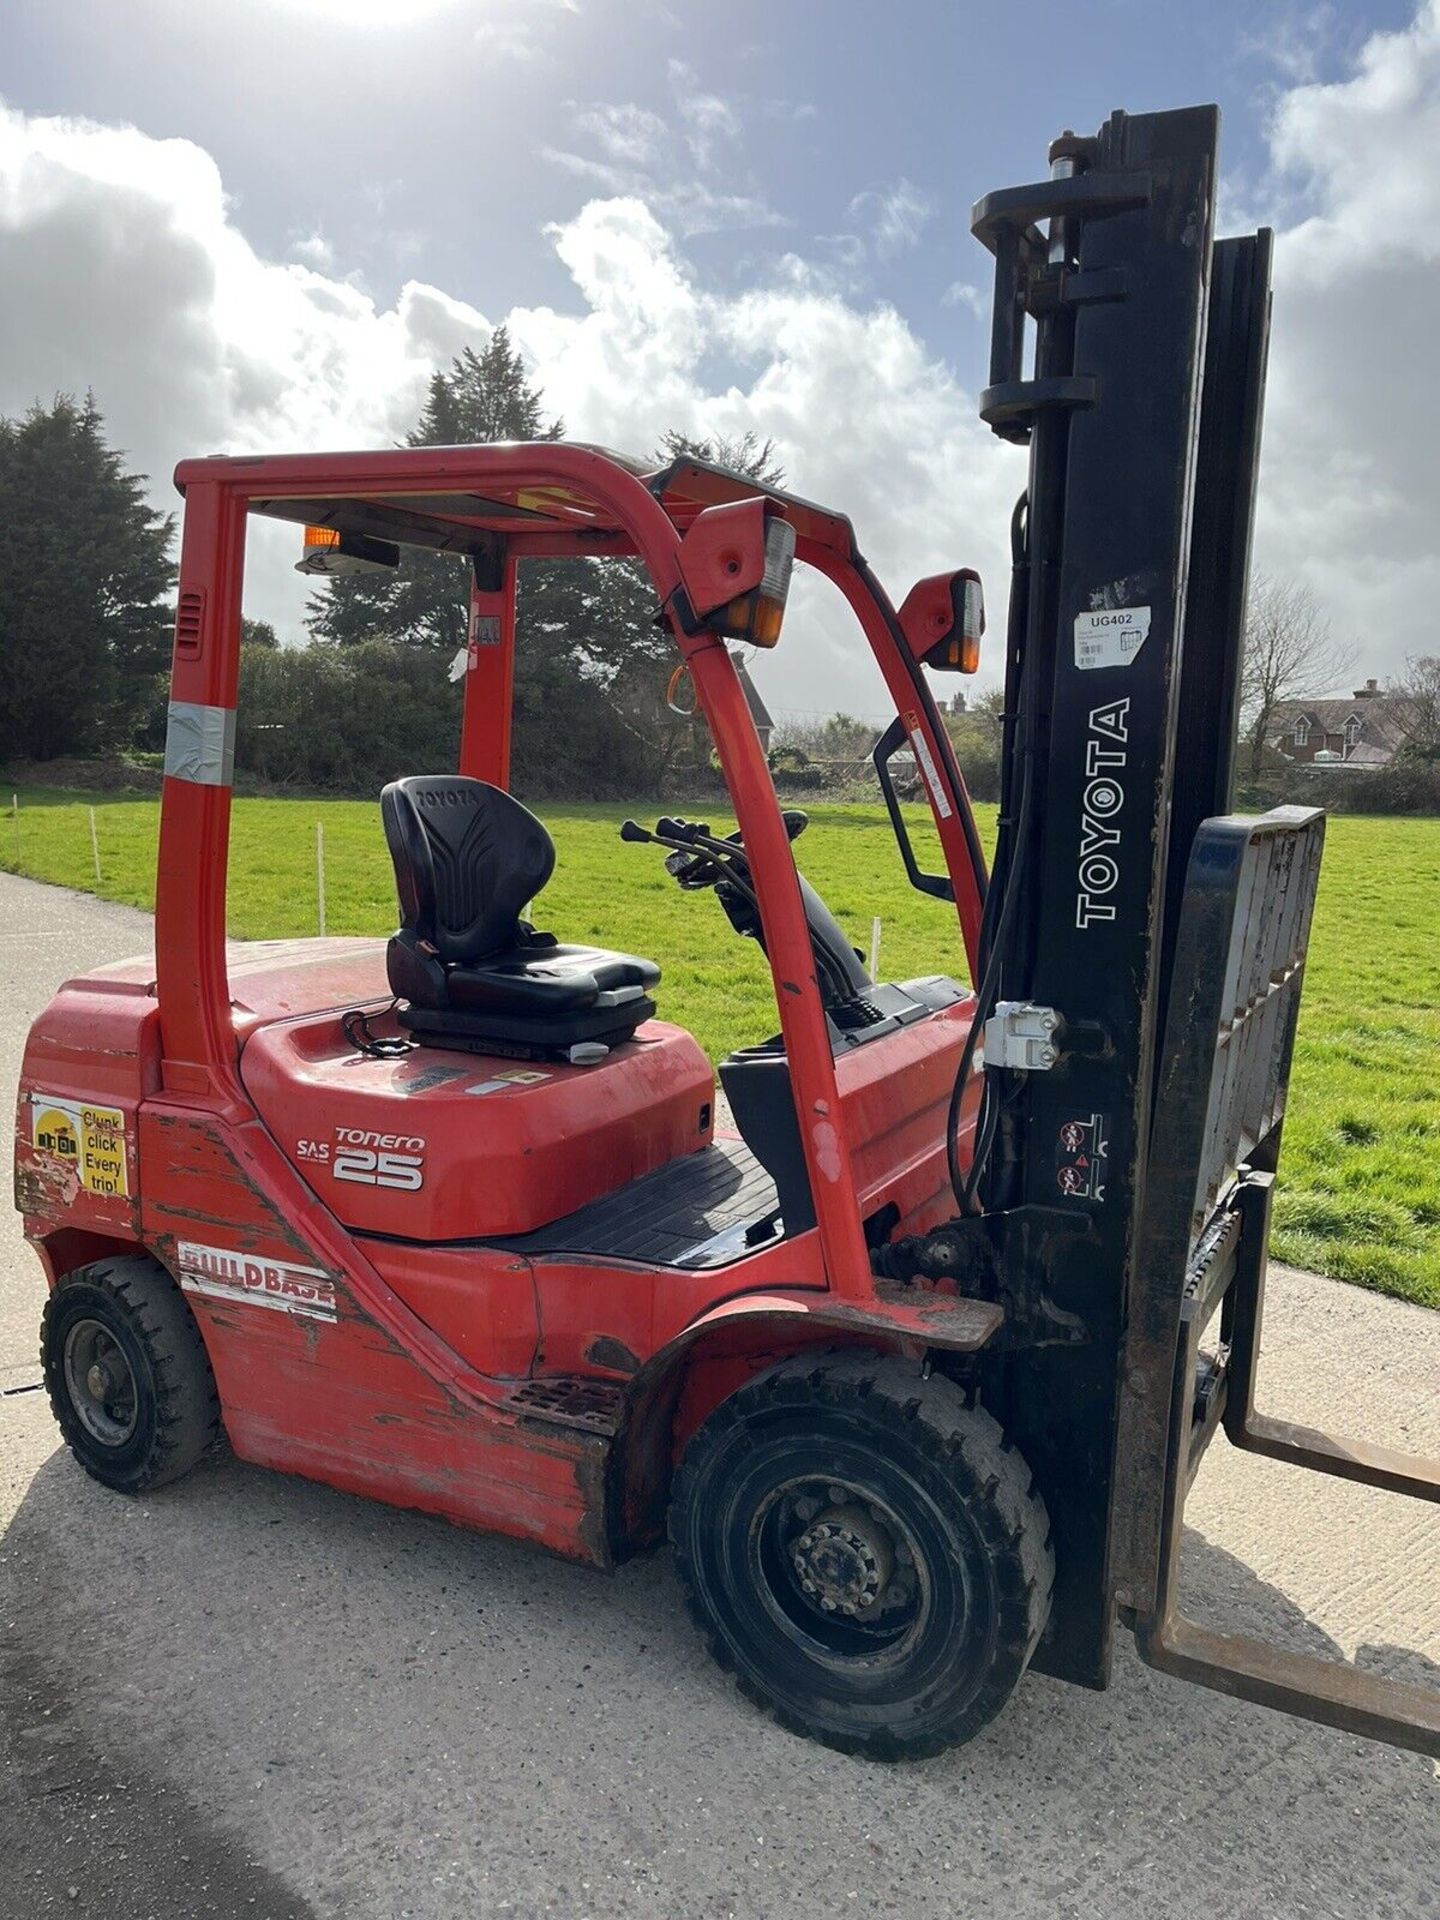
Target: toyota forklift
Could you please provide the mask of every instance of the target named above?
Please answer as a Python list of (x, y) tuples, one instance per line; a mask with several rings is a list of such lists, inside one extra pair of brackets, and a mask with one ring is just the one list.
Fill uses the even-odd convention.
[[(1029, 447), (1005, 630), (1004, 794), (989, 875), (929, 677), (975, 667), (983, 617), (977, 579), (963, 569), (920, 582), (895, 610), (841, 514), (693, 458), (655, 468), (564, 442), (188, 460), (152, 957), (69, 981), (33, 1026), (20, 1084), (16, 1200), (47, 1275), (42, 1364), (60, 1430), (87, 1473), (132, 1495), (179, 1477), (222, 1432), (239, 1458), (610, 1566), (668, 1535), (681, 1588), (710, 1649), (747, 1695), (794, 1731), (866, 1757), (923, 1757), (977, 1734), (1030, 1668), (1104, 1688), (1119, 1627), (1166, 1673), (1440, 1756), (1440, 1698), (1371, 1673), (1211, 1630), (1177, 1611), (1185, 1495), (1212, 1440), (1433, 1501), (1440, 1467), (1275, 1420), (1255, 1407), (1269, 1220), (1324, 822), (1316, 809), (1227, 812), (1268, 331), (1270, 234), (1215, 240), (1216, 109), (1113, 116), (1095, 137), (1058, 140), (1046, 179), (982, 199), (973, 230), (995, 259), (991, 374), (979, 410), (996, 434)], [(226, 945), (226, 877), (246, 523), (255, 514), (302, 526), (307, 571), (397, 566), (408, 548), (463, 555), (472, 580), (458, 772), (396, 779), (381, 796), (400, 921), (394, 937)], [(762, 952), (773, 981), (778, 1031), (718, 1064), (663, 1014), (661, 964), (545, 927), (553, 842), (508, 789), (518, 569), (532, 558), (639, 562), (710, 730), (736, 826), (666, 817), (621, 835)], [(795, 860), (805, 816), (778, 805), (732, 650), (778, 645), (795, 562), (835, 584), (880, 668), (896, 713), (874, 756), (901, 862), (937, 923), (959, 924), (970, 979), (873, 980)], [(922, 867), (896, 787), (900, 753), (929, 801), (940, 858)]]

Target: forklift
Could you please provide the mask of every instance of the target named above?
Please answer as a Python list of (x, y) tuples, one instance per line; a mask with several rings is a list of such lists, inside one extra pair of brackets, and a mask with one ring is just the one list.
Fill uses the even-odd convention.
[[(787, 1728), (858, 1756), (920, 1758), (975, 1736), (1030, 1668), (1103, 1689), (1118, 1627), (1170, 1675), (1439, 1756), (1440, 1695), (1190, 1622), (1176, 1604), (1185, 1497), (1211, 1440), (1432, 1501), (1440, 1466), (1295, 1426), (1256, 1411), (1268, 1226), (1324, 826), (1318, 809), (1227, 812), (1268, 333), (1271, 235), (1215, 240), (1217, 110), (1114, 115), (1094, 137), (1057, 140), (1046, 179), (980, 200), (972, 229), (995, 259), (991, 370), (979, 411), (997, 435), (1029, 447), (1005, 633), (1004, 787), (990, 874), (928, 675), (975, 669), (984, 615), (977, 578), (964, 568), (921, 581), (895, 610), (841, 514), (690, 457), (657, 469), (592, 446), (544, 443), (188, 460), (152, 959), (105, 967), (65, 984), (31, 1029), (18, 1101), (16, 1200), (48, 1278), (41, 1363), (61, 1433), (88, 1474), (133, 1495), (178, 1478), (224, 1433), (237, 1457), (610, 1567), (668, 1535), (681, 1590), (717, 1661)], [(397, 566), (406, 547), (464, 555), (472, 580), (458, 772), (396, 779), (381, 797), (400, 910), (394, 937), (225, 945), (226, 876), (246, 522), (253, 513), (303, 526), (306, 571)], [(737, 826), (667, 816), (621, 835), (765, 954), (778, 1031), (719, 1062), (723, 1124), (710, 1062), (664, 1011), (660, 965), (544, 928), (551, 836), (508, 791), (518, 567), (531, 558), (640, 562), (711, 733)], [(873, 980), (795, 859), (806, 816), (778, 804), (732, 649), (777, 645), (796, 561), (835, 583), (880, 668), (896, 713), (874, 754), (900, 861), (932, 912), (957, 918), (970, 979)], [(939, 872), (922, 867), (896, 789), (899, 754), (917, 770), (939, 842)]]

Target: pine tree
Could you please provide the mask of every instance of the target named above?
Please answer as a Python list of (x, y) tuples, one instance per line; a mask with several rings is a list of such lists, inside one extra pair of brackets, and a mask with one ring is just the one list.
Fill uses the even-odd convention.
[[(460, 557), (408, 548), (397, 573), (339, 577), (310, 599), (306, 623), (317, 638), (340, 646), (377, 638), (442, 648), (452, 655), (464, 642), (468, 611), (467, 565)], [(431, 376), (426, 405), (405, 443), (411, 447), (446, 446), (500, 441), (555, 440), (563, 434), (562, 422), (544, 419), (541, 394), (527, 382), (523, 360), (504, 326), (497, 327), (481, 354), (467, 347), (446, 372), (437, 371)]]
[(131, 722), (168, 657), (171, 519), (147, 506), (144, 476), (126, 471), (120, 454), (105, 444), (103, 419), (92, 395), (81, 405), (62, 395), (48, 409), (35, 406), (22, 421), (0, 419), (0, 696), (0, 754), (44, 759), (128, 742)]
[[(520, 568), (514, 714), (516, 782), (529, 791), (591, 792), (656, 789), (674, 761), (695, 753), (695, 731), (667, 710), (663, 693), (676, 656), (669, 633), (656, 625), (657, 601), (647, 575), (637, 561), (576, 560), (527, 562)], [(447, 661), (465, 642), (469, 577), (463, 560), (409, 548), (397, 574), (337, 578), (311, 600), (306, 622), (318, 640), (347, 648), (378, 639), (438, 650)], [(558, 439), (564, 427), (546, 416), (541, 392), (528, 380), (523, 358), (501, 325), (480, 352), (467, 347), (446, 370), (432, 374), (424, 408), (406, 443), (412, 447)], [(777, 486), (784, 478), (771, 443), (752, 434), (699, 441), (671, 432), (656, 455), (657, 466), (689, 453)]]
[[(641, 568), (626, 563), (581, 560), (529, 562), (520, 568), (514, 726), (517, 778), (531, 790), (564, 785), (567, 769), (581, 789), (598, 790), (607, 765), (636, 748), (605, 699), (605, 689), (638, 650), (653, 651), (656, 601)], [(311, 600), (306, 623), (320, 641), (352, 647), (377, 638), (439, 650), (448, 659), (465, 641), (469, 586), (467, 564), (453, 556), (408, 549), (398, 574), (337, 579)], [(469, 348), (431, 379), (425, 406), (406, 444), (420, 446), (559, 439), (563, 424), (545, 416), (542, 394), (527, 379), (523, 359), (502, 325), (479, 353)]]
[(767, 436), (762, 440), (752, 428), (736, 436), (719, 435), (697, 438), (671, 428), (663, 435), (656, 458), (665, 464), (688, 455), (775, 489), (784, 487), (785, 471), (777, 458), (774, 440)]

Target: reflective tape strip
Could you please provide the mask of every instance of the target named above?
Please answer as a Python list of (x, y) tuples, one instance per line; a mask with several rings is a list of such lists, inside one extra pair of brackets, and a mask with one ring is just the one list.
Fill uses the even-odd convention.
[(169, 703), (164, 774), (198, 784), (227, 787), (233, 784), (235, 709), (175, 701)]

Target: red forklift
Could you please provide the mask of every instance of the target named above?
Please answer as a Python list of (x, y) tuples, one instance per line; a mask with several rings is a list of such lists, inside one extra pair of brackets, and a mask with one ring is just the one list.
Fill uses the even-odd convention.
[[(1057, 141), (1048, 178), (980, 201), (973, 229), (996, 259), (992, 367), (981, 416), (1029, 452), (1029, 483), (1013, 519), (1000, 838), (990, 875), (927, 675), (975, 669), (983, 619), (978, 580), (964, 569), (920, 582), (895, 611), (841, 514), (688, 457), (656, 471), (593, 446), (534, 444), (185, 461), (176, 476), (185, 499), (153, 956), (69, 981), (31, 1030), (18, 1102), (16, 1200), (49, 1280), (41, 1363), (61, 1433), (91, 1476), (131, 1494), (177, 1479), (223, 1434), (240, 1458), (610, 1566), (668, 1534), (681, 1587), (716, 1658), (787, 1727), (858, 1755), (922, 1757), (976, 1734), (1028, 1668), (1103, 1688), (1120, 1625), (1154, 1666), (1218, 1689), (1440, 1755), (1440, 1700), (1370, 1673), (1209, 1631), (1176, 1612), (1185, 1495), (1211, 1438), (1418, 1497), (1436, 1498), (1440, 1468), (1264, 1417), (1254, 1402), (1268, 1224), (1324, 819), (1314, 810), (1227, 814), (1268, 323), (1270, 235), (1214, 240), (1217, 111), (1114, 115), (1095, 137)], [(226, 874), (246, 523), (253, 513), (303, 526), (307, 570), (398, 566), (409, 547), (463, 555), (472, 577), (459, 771), (395, 780), (380, 801), (399, 899), (394, 937), (225, 945)], [(639, 560), (710, 729), (737, 827), (668, 816), (620, 833), (765, 952), (779, 1030), (718, 1063), (730, 1121), (717, 1126), (715, 1075), (692, 1036), (665, 1020), (661, 966), (544, 928), (551, 837), (508, 790), (517, 571), (526, 559)], [(962, 934), (971, 979), (874, 980), (794, 860), (805, 817), (778, 804), (731, 648), (777, 645), (796, 559), (838, 586), (879, 666), (896, 711), (874, 760), (906, 874)], [(930, 802), (942, 870), (921, 868), (893, 776), (902, 751)]]

